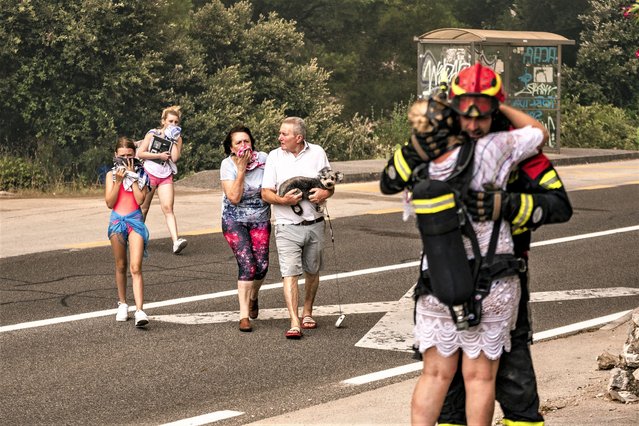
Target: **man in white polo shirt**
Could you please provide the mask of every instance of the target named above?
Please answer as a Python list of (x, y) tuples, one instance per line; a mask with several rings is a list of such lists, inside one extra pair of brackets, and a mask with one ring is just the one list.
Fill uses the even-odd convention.
[[(281, 196), (277, 192), (279, 186), (288, 179), (299, 176), (315, 178), (323, 167), (330, 167), (324, 148), (306, 141), (306, 127), (303, 119), (296, 117), (288, 117), (282, 121), (279, 134), (280, 147), (270, 152), (266, 161), (261, 192), (263, 200), (273, 205), (275, 220), (275, 235), (283, 284), (284, 295), (291, 322), (285, 336), (290, 339), (298, 339), (302, 337), (302, 329), (313, 329), (318, 326), (312, 316), (313, 305), (319, 282), (319, 274), (322, 263), (322, 253), (325, 225), (323, 214), (317, 211), (316, 205), (321, 203), (334, 194), (334, 190), (315, 188), (310, 190), (309, 200), (302, 199), (302, 195), (298, 190), (294, 189)], [(298, 312), (298, 277), (305, 273), (305, 295), (301, 321)], [(298, 216), (291, 207), (299, 204), (303, 211)]]

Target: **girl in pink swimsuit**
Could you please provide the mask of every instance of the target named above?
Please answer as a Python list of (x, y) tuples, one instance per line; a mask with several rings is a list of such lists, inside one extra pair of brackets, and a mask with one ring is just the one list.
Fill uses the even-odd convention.
[(146, 197), (148, 189), (148, 178), (142, 167), (135, 160), (135, 145), (131, 139), (123, 137), (117, 141), (115, 152), (115, 166), (106, 175), (105, 200), (108, 207), (112, 210), (108, 230), (108, 237), (110, 241), (115, 261), (115, 276), (118, 295), (117, 321), (128, 321), (128, 305), (126, 300), (127, 272), (127, 248), (129, 253), (132, 284), (136, 308), (135, 315), (135, 327), (142, 327), (148, 324), (148, 318), (143, 310), (143, 291), (142, 260), (145, 255), (149, 236), (140, 207)]

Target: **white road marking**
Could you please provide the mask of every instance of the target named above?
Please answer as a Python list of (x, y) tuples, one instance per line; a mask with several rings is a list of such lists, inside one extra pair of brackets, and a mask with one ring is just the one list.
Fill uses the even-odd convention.
[[(354, 346), (366, 348), (410, 352), (413, 340), (413, 306), (412, 293), (412, 287), (404, 296), (397, 301), (371, 302), (342, 305), (342, 314), (381, 313), (386, 313)], [(603, 289), (586, 289), (559, 291), (537, 292), (531, 294), (531, 303), (609, 298), (614, 297), (620, 297), (639, 296), (639, 289), (628, 287), (615, 287)], [(214, 324), (238, 321), (239, 311), (223, 311), (221, 312), (208, 312), (150, 316), (151, 320), (189, 325)], [(289, 319), (286, 308), (260, 309), (260, 321), (278, 319)], [(313, 316), (317, 317), (330, 316), (339, 316), (339, 305), (314, 306)], [(582, 327), (580, 322), (576, 327)]]
[[(346, 314), (379, 313), (386, 313), (354, 346), (366, 348), (410, 352), (413, 340), (413, 323), (412, 316), (413, 312), (412, 287), (404, 296), (397, 301), (371, 302), (342, 305), (342, 313)], [(615, 288), (537, 292), (531, 294), (531, 302), (551, 302), (573, 300), (597, 299), (615, 297), (639, 296), (639, 289), (627, 287), (613, 287)], [(149, 316), (154, 321), (176, 323), (186, 325), (217, 324), (237, 321), (239, 311), (222, 311)], [(259, 321), (289, 318), (287, 310), (284, 308), (260, 309)], [(340, 313), (338, 305), (314, 306), (313, 317), (333, 316), (337, 317)]]
[(639, 296), (639, 288), (623, 287), (609, 287), (611, 288), (589, 289), (582, 289), (557, 291), (537, 292), (531, 293), (530, 300), (532, 302), (547, 302), (573, 300), (594, 299), (616, 297)]
[[(0, 327), (0, 333), (63, 323), (100, 317), (115, 315), (116, 309), (105, 310), (60, 317), (3, 326)], [(321, 276), (319, 281), (328, 281), (343, 278), (353, 277), (420, 266), (420, 261), (414, 261), (405, 263), (341, 273)], [(237, 295), (237, 290), (230, 290), (226, 291), (200, 295), (149, 303), (145, 303), (145, 310), (193, 302)], [(547, 245), (556, 244), (588, 238), (592, 238), (639, 230), (639, 225), (628, 227), (593, 233), (555, 239), (532, 243), (532, 247)], [(274, 284), (264, 285), (261, 290), (273, 289), (282, 287), (282, 283), (276, 283)], [(298, 281), (303, 284), (305, 280)], [(132, 306), (130, 310), (135, 309)]]
[(632, 226), (623, 228), (619, 228), (610, 230), (584, 234), (568, 237), (554, 239), (533, 243), (532, 242), (531, 247), (536, 247), (561, 243), (579, 240), (584, 239), (593, 238), (627, 232), (635, 231), (639, 231), (639, 225), (635, 225), (637, 226)]
[(169, 423), (164, 424), (161, 426), (199, 426), (219, 421), (238, 416), (245, 414), (242, 412), (228, 410), (224, 410), (185, 419)]
[(341, 383), (347, 385), (359, 385), (368, 383), (413, 372), (421, 370), (423, 366), (423, 362), (417, 362), (377, 372), (376, 372), (363, 375), (342, 381)]
[[(85, 313), (22, 323), (0, 326), (0, 333), (63, 323), (113, 315), (117, 313), (117, 309), (112, 309)], [(186, 297), (156, 302), (145, 303), (144, 307), (145, 311), (157, 308), (207, 300), (237, 295), (237, 289), (219, 292)], [(329, 275), (321, 276), (319, 281), (327, 281), (344, 278), (365, 275), (417, 266), (419, 262), (410, 262), (410, 263), (391, 265)], [(280, 281), (279, 283), (267, 284), (261, 287), (260, 291), (274, 289), (283, 287)], [(299, 284), (304, 284), (305, 280), (300, 278)], [(128, 311), (134, 311), (135, 307), (131, 306)]]
[(358, 347), (409, 352), (411, 351), (413, 339), (413, 318), (414, 302), (412, 298), (414, 285), (405, 295), (392, 305), (391, 309), (354, 345)]
[[(600, 326), (616, 320), (626, 315), (632, 311), (629, 310), (566, 326), (540, 332), (533, 335), (533, 341), (538, 342), (551, 339), (556, 337), (568, 335)], [(363, 375), (342, 381), (341, 384), (348, 385), (360, 385), (421, 370), (424, 363), (420, 361), (389, 369)]]
[(609, 315), (596, 318), (589, 320), (560, 327), (553, 329), (540, 332), (533, 334), (533, 341), (536, 342), (547, 340), (561, 336), (565, 336), (604, 325), (614, 321), (626, 315), (632, 311), (629, 310), (620, 312)]
[[(354, 346), (375, 349), (411, 352), (413, 341), (413, 314), (412, 287), (400, 300), (388, 305), (390, 309)], [(639, 296), (639, 288), (623, 287), (600, 289), (586, 289), (559, 291), (537, 292), (531, 294), (531, 302), (551, 302), (571, 300), (602, 299), (600, 298), (616, 297)]]
[[(219, 312), (212, 312), (192, 313), (165, 315), (157, 315), (149, 316), (150, 319), (158, 321), (176, 323), (187, 325), (210, 324), (233, 322), (237, 321), (239, 317), (239, 311), (221, 311)], [(394, 301), (386, 302), (372, 302), (341, 305), (343, 314), (378, 313), (389, 312), (395, 310), (398, 302)], [(259, 314), (259, 321), (289, 318), (288, 311), (284, 308), (273, 308), (271, 309), (260, 309)], [(324, 305), (322, 306), (314, 306), (313, 311), (313, 317), (334, 316), (340, 315), (339, 305)]]
[[(377, 323), (355, 346), (410, 352), (412, 343), (412, 287), (399, 301), (377, 302), (341, 305), (341, 311), (345, 314), (387, 312)], [(531, 302), (542, 302), (610, 297), (618, 297), (639, 295), (639, 289), (632, 288), (616, 287), (617, 288), (572, 290), (531, 293)], [(533, 334), (533, 340), (538, 342), (600, 326), (622, 317), (631, 311), (626, 311)], [(234, 311), (192, 314), (164, 315), (151, 316), (153, 320), (191, 324), (216, 323), (235, 321), (240, 312)], [(111, 315), (116, 313), (116, 309), (105, 310), (0, 327), (0, 333), (61, 323)], [(345, 385), (360, 385), (422, 370), (422, 361), (409, 364), (341, 381)], [(168, 423), (162, 426), (199, 426), (242, 415), (243, 412), (224, 410)], [(150, 303), (145, 306), (146, 310), (155, 308), (237, 295), (237, 289), (220, 292)], [(405, 263), (323, 276), (320, 280), (325, 281), (377, 273), (419, 266), (419, 261)], [(548, 245), (639, 230), (639, 226), (619, 229), (550, 240), (531, 244), (533, 246)], [(279, 319), (289, 318), (285, 308), (278, 309), (261, 309), (260, 320)], [(340, 311), (336, 304), (314, 307), (314, 316), (339, 315)], [(283, 283), (263, 285), (262, 290), (281, 288)]]

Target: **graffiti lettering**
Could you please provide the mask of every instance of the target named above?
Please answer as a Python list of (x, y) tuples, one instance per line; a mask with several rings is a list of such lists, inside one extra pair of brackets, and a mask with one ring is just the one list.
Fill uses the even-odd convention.
[(529, 115), (537, 120), (539, 120), (542, 118), (543, 114), (543, 112), (539, 110), (534, 110), (536, 111), (527, 111), (527, 112)]
[(519, 79), (524, 85), (525, 86), (531, 82), (533, 78), (532, 74), (525, 72), (522, 76), (518, 77), (518, 81)]
[(557, 47), (527, 47), (525, 52), (523, 56), (523, 63), (530, 64), (536, 64), (547, 63), (553, 64), (557, 63), (558, 58), (557, 53)]
[(557, 100), (554, 98), (549, 98), (537, 97), (530, 99), (531, 98), (514, 99), (511, 101), (511, 105), (517, 108), (522, 109), (557, 109)]
[(486, 56), (485, 52), (481, 51), (475, 50), (475, 54), (478, 55), (479, 62), (488, 67), (499, 73), (503, 73), (503, 64), (496, 55), (489, 57)]
[(537, 83), (533, 82), (527, 84), (524, 89), (520, 91), (515, 93), (514, 96), (518, 96), (523, 94), (533, 96), (556, 96), (557, 86), (544, 83)]
[(510, 103), (513, 107), (521, 109), (525, 109), (528, 108), (529, 103), (528, 100), (529, 99), (512, 99)]
[(440, 82), (443, 74), (448, 81), (462, 69), (470, 65), (468, 58), (469, 54), (467, 50), (463, 48), (451, 48), (442, 50), (442, 60), (435, 59), (435, 55), (429, 50), (424, 53), (423, 57), (422, 68), (420, 74), (420, 94), (425, 97), (429, 95), (434, 90), (439, 87)]
[[(419, 97), (427, 97), (434, 90), (438, 88), (441, 81), (442, 76), (446, 77), (449, 83), (455, 75), (459, 73), (463, 68), (470, 66), (471, 53), (468, 48), (451, 47), (441, 49), (441, 55), (437, 55), (441, 60), (436, 59), (436, 55), (431, 50), (427, 50), (419, 57), (423, 57), (419, 74)], [(487, 55), (482, 51), (475, 49), (476, 60), (482, 63), (486, 66), (503, 71), (503, 63), (499, 60), (497, 55)], [(440, 53), (436, 50), (435, 53)]]
[(557, 107), (557, 100), (554, 98), (536, 98), (531, 100), (530, 104), (531, 108), (535, 108), (556, 109)]
[(551, 147), (556, 147), (556, 128), (554, 120), (552, 116), (547, 114), (545, 122), (541, 121), (547, 129), (549, 133), (549, 137), (548, 146)]
[(529, 110), (525, 112), (540, 122), (547, 128), (549, 135), (548, 147), (556, 147), (556, 128), (554, 120), (552, 116), (549, 111), (533, 110)]

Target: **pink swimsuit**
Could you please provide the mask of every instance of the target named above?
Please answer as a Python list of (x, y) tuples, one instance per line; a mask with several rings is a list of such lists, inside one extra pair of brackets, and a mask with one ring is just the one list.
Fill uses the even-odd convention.
[(114, 211), (123, 216), (124, 216), (140, 208), (140, 207), (135, 198), (133, 191), (126, 191), (123, 184), (120, 185), (119, 191), (117, 200), (113, 208), (113, 212)]

